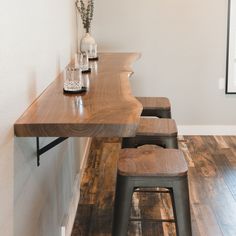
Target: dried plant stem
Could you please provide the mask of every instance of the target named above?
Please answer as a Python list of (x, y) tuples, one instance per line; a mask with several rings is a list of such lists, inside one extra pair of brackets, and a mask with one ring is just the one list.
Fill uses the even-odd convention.
[(91, 22), (93, 17), (94, 5), (94, 0), (88, 0), (87, 7), (85, 4), (83, 1), (84, 0), (76, 0), (75, 4), (77, 9), (80, 14), (82, 20), (83, 26), (86, 31), (86, 33), (90, 33), (89, 32), (91, 26)]

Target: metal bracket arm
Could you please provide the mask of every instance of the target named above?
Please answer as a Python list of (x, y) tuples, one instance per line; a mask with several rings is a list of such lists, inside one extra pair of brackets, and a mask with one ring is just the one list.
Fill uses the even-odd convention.
[(60, 137), (56, 139), (50, 143), (45, 146), (41, 148), (39, 146), (39, 137), (36, 137), (37, 153), (37, 166), (41, 165), (40, 164), (40, 156), (44, 153), (51, 149), (62, 142), (68, 138), (69, 137)]

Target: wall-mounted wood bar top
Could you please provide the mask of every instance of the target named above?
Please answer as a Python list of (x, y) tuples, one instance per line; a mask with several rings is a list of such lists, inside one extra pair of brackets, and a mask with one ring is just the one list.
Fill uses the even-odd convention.
[(110, 137), (114, 136), (121, 137), (134, 136), (136, 131), (142, 109), (141, 104), (136, 100), (132, 94), (129, 82), (129, 77), (132, 73), (131, 64), (141, 56), (137, 53), (100, 53), (98, 61), (92, 61), (93, 67), (91, 73), (87, 74), (89, 83), (89, 88), (87, 92), (83, 94), (63, 94), (63, 74), (62, 72), (33, 103), (16, 122), (14, 126), (15, 135), (21, 137)]

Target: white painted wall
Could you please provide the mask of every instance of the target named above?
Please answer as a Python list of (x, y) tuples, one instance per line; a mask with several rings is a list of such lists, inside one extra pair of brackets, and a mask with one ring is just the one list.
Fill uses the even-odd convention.
[(221, 125), (222, 129), (227, 125), (231, 130), (231, 126), (236, 126), (236, 96), (232, 95), (225, 95), (223, 90), (219, 90), (218, 86), (219, 78), (225, 77), (227, 14), (227, 0), (180, 0), (176, 1), (170, 0), (100, 0), (96, 2), (95, 19), (92, 30), (100, 51), (137, 51), (142, 53), (142, 57), (136, 64), (134, 68), (135, 73), (132, 82), (133, 91), (135, 95), (152, 96), (168, 96), (172, 103), (173, 117), (176, 118), (177, 124), (184, 126), (192, 126), (204, 128), (207, 125), (214, 134), (215, 128)]
[[(13, 124), (38, 95), (43, 91), (65, 66), (70, 60), (76, 49), (76, 28), (74, 0), (16, 0), (8, 1), (0, 0), (0, 128), (0, 235), (9, 236), (26, 236), (43, 235), (58, 236), (61, 224), (65, 221), (64, 217), (67, 213), (71, 198), (75, 179), (79, 171), (82, 154), (86, 139), (71, 139), (63, 143), (43, 156), (40, 167), (36, 168), (36, 144), (34, 138), (15, 138), (13, 132)], [(42, 146), (52, 139), (41, 139)]]

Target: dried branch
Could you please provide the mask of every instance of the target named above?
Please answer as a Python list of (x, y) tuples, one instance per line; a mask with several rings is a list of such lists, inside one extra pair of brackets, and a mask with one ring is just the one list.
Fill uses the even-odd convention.
[(76, 7), (81, 16), (82, 21), (83, 25), (83, 26), (86, 30), (87, 34), (89, 31), (91, 26), (91, 22), (93, 17), (94, 5), (94, 0), (88, 0), (87, 8), (84, 3), (83, 0), (76, 0), (75, 5), (76, 3)]

